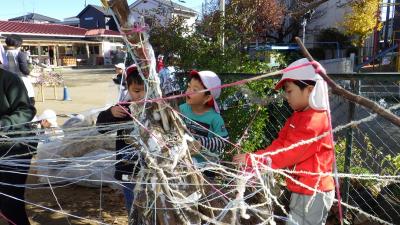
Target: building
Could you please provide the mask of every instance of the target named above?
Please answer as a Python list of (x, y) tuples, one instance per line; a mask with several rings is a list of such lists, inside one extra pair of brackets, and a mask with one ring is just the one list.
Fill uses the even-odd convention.
[[(329, 0), (316, 8), (313, 17), (306, 25), (305, 33), (306, 37), (306, 43), (310, 43), (306, 47), (313, 47), (317, 42), (316, 38), (321, 30), (327, 28), (336, 28), (339, 30), (344, 32), (343, 28), (341, 24), (343, 23), (345, 16), (352, 13), (351, 6), (348, 4), (352, 1), (348, 0)], [(364, 43), (364, 56), (373, 56), (374, 37), (373, 33), (367, 37)], [(390, 35), (393, 31), (389, 31)], [(303, 34), (300, 35), (303, 36)]]
[[(328, 28), (336, 28), (341, 31), (343, 31), (341, 24), (344, 20), (345, 14), (351, 13), (351, 9), (348, 5), (348, 0), (328, 0), (316, 8), (310, 20), (306, 24), (305, 35), (306, 43), (310, 43), (311, 45), (316, 42), (317, 42), (316, 38), (321, 30)], [(303, 36), (303, 33), (300, 35)]]
[[(163, 25), (167, 24), (168, 20), (169, 20), (175, 17), (180, 17), (185, 19), (185, 26), (191, 27), (195, 24), (198, 14), (199, 13), (194, 10), (176, 3), (169, 0), (137, 0), (129, 6), (129, 7), (133, 13), (135, 18), (139, 21), (142, 16), (145, 18), (147, 24), (151, 26), (154, 22), (158, 22)], [(153, 21), (157, 19), (159, 21)]]
[(38, 23), (59, 23), (60, 21), (60, 20), (35, 13), (29, 13), (29, 14), (22, 16), (17, 17), (9, 19), (8, 21), (17, 21), (21, 22)]
[(120, 54), (123, 47), (123, 42), (122, 37), (118, 32), (104, 29), (88, 29), (56, 24), (43, 24), (9, 21), (0, 21), (0, 36), (6, 37), (12, 34), (19, 34), (23, 39), (23, 49), (30, 52), (31, 57), (38, 60), (43, 63), (58, 66), (71, 66), (79, 64), (97, 65), (108, 64), (108, 65), (119, 62), (124, 59)]
[(107, 10), (100, 6), (92, 5), (88, 5), (75, 17), (79, 18), (79, 25), (81, 28), (92, 29), (102, 29), (118, 31), (118, 28), (115, 21), (113, 17), (112, 11), (107, 9)]
[(80, 27), (80, 19), (77, 17), (67, 17), (69, 18), (65, 18), (63, 21), (59, 22), (58, 23), (58, 24), (67, 25), (75, 27)]

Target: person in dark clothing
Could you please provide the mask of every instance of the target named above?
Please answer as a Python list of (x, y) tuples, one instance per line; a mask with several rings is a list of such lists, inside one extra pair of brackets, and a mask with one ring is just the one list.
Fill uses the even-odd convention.
[(49, 55), (50, 65), (53, 65), (54, 63), (54, 51), (52, 47), (50, 47), (49, 49), (49, 53), (48, 51)]
[[(129, 137), (131, 130), (121, 129), (117, 129), (116, 150), (116, 158), (117, 162), (115, 166), (115, 172), (114, 176), (116, 179), (128, 183), (124, 183), (124, 192), (126, 207), (129, 213), (133, 200), (133, 194), (134, 184), (129, 182), (133, 173), (133, 171), (136, 167), (135, 173), (139, 171), (138, 162), (138, 154), (135, 149), (131, 149), (131, 145)], [(129, 104), (119, 104), (101, 112), (98, 116), (97, 121), (97, 125), (116, 123), (121, 123), (133, 120), (128, 113), (130, 113)], [(145, 89), (144, 82), (140, 76), (136, 67), (132, 66), (127, 68), (126, 72), (127, 76), (126, 80), (128, 92), (131, 99), (131, 101), (140, 101), (145, 95)], [(110, 130), (99, 130), (99, 132), (104, 133)]]
[(18, 76), (0, 68), (0, 156), (2, 160), (0, 160), (0, 211), (9, 222), (11, 224), (25, 225), (30, 224), (26, 213), (24, 200), (25, 184), (29, 169), (30, 162), (32, 157), (32, 153), (35, 149), (28, 143), (20, 141), (17, 142), (7, 139), (12, 138), (20, 137), (24, 134), (15, 134), (15, 132), (24, 131), (29, 131), (29, 123), (33, 118), (37, 111), (30, 102), (27, 92), (22, 81)]

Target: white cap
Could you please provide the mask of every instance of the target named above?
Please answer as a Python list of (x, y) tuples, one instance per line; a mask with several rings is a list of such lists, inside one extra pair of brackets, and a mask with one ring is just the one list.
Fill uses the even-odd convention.
[(213, 90), (210, 90), (211, 95), (213, 96), (214, 106), (215, 111), (218, 113), (220, 112), (216, 99), (219, 98), (219, 97), (221, 93), (221, 88), (219, 88), (213, 89), (211, 88), (213, 88), (221, 86), (221, 81), (220, 79), (214, 72), (210, 71), (204, 71), (196, 72), (198, 71), (193, 71), (189, 74), (192, 75), (198, 75), (200, 78), (204, 86), (208, 89), (212, 89)]
[[(308, 65), (286, 71), (284, 71), (283, 75), (280, 81), (276, 84), (275, 89), (276, 90), (280, 89), (286, 81), (295, 80), (306, 80), (315, 81), (316, 83), (309, 97), (309, 103), (310, 107), (316, 110), (327, 110), (328, 108), (329, 101), (328, 88), (327, 84), (320, 75), (316, 73), (316, 69), (309, 63)], [(311, 62), (306, 58), (302, 58), (290, 64), (286, 69), (300, 66)]]
[(55, 112), (56, 111), (54, 111), (50, 109), (45, 109), (47, 110), (44, 110), (42, 114), (39, 117), (38, 116), (36, 120), (38, 121), (47, 120), (51, 125), (55, 127), (55, 126), (59, 125), (57, 123), (57, 116)]
[(117, 68), (121, 68), (119, 69), (125, 70), (125, 64), (123, 63), (119, 63), (114, 66)]

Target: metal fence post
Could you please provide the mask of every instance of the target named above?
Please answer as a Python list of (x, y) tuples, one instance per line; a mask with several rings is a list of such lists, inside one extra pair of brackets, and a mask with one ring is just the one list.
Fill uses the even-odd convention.
[[(345, 160), (344, 165), (344, 171), (342, 171), (346, 174), (350, 173), (351, 163), (351, 159), (353, 144), (353, 139), (354, 129), (350, 126), (347, 131), (346, 140)], [(348, 203), (349, 199), (350, 178), (346, 177), (347, 178), (344, 178), (343, 190), (343, 194), (342, 198), (345, 203)], [(348, 121), (349, 123), (354, 120), (355, 116), (355, 103), (351, 102), (349, 102), (349, 108)], [(354, 93), (359, 94), (361, 85), (359, 80), (351, 80), (351, 86), (350, 84), (351, 89)], [(344, 208), (343, 213), (345, 216), (346, 212), (346, 208)]]

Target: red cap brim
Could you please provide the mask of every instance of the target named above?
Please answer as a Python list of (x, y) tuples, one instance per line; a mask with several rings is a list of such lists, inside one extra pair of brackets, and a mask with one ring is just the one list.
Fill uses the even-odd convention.
[(192, 76), (199, 75), (199, 72), (195, 70), (191, 70), (189, 74), (189, 76)]
[(290, 81), (292, 79), (283, 79), (281, 80), (276, 84), (274, 89), (277, 90), (281, 89), (286, 81)]

